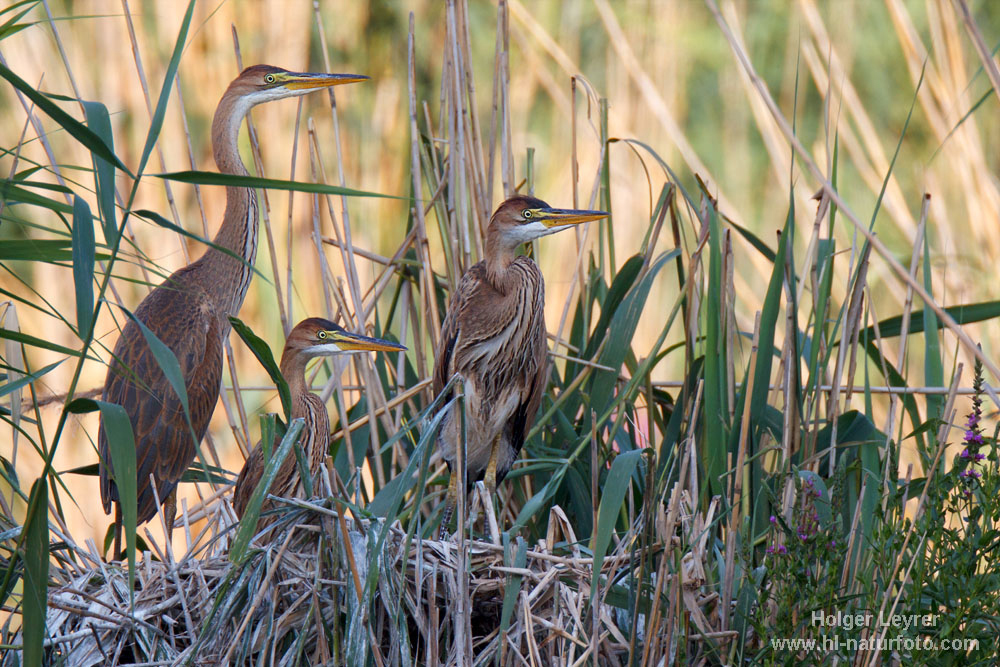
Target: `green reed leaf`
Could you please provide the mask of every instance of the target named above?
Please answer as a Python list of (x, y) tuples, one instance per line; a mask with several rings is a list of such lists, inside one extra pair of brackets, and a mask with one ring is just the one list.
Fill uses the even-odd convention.
[[(95, 177), (95, 186), (106, 245), (110, 248), (115, 248), (119, 240), (115, 206), (115, 165), (98, 155), (92, 153)], [(113, 152), (114, 149), (114, 139), (108, 111), (105, 105), (99, 102), (83, 101), (88, 126), (96, 133)]]
[(286, 422), (290, 419), (291, 411), (291, 399), (289, 387), (275, 360), (270, 347), (249, 328), (243, 321), (236, 317), (230, 315), (229, 320), (234, 332), (240, 337), (265, 369), (278, 390)]
[(88, 204), (81, 198), (75, 195), (74, 204), (72, 241), (74, 286), (75, 290), (78, 333), (81, 340), (87, 340), (91, 329), (94, 312), (94, 290), (93, 281), (95, 262), (95, 246), (93, 218)]
[(261, 510), (264, 501), (283, 461), (290, 453), (304, 426), (304, 419), (298, 418), (291, 422), (273, 455), (267, 460), (260, 480), (252, 493), (240, 522), (230, 550), (229, 557), (230, 561), (236, 564), (241, 563), (247, 551), (250, 541), (255, 533)]
[(33, 87), (4, 65), (0, 64), (0, 77), (6, 80), (35, 104), (42, 111), (48, 115), (68, 133), (92, 152), (100, 156), (131, 176), (132, 174), (100, 137), (87, 127), (72, 117), (44, 95), (37, 91)]
[(44, 665), (43, 643), (48, 630), (46, 626), (49, 558), (48, 504), (48, 485), (46, 479), (40, 478), (34, 482), (30, 493), (29, 512), (25, 522), (24, 573), (22, 607), (23, 621), (23, 664), (31, 667)]

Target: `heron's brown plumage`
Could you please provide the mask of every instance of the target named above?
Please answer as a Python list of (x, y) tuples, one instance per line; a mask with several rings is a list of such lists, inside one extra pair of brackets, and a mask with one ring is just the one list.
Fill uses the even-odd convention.
[[(525, 436), (532, 425), (543, 393), (546, 353), (544, 317), (544, 282), (537, 266), (530, 258), (519, 256), (499, 272), (491, 272), (485, 261), (476, 264), (464, 274), (452, 298), (442, 328), (441, 340), (435, 366), (434, 385), (437, 394), (455, 373), (465, 381), (468, 446), (467, 476), (469, 485), (484, 477), (493, 438), (500, 432), (503, 445), (497, 469), (497, 483), (503, 480), (523, 445)], [(452, 464), (455, 458), (454, 447), (460, 440), (460, 420), (454, 410), (445, 419), (439, 441), (445, 460)]]
[[(544, 281), (538, 267), (530, 258), (516, 255), (519, 245), (557, 230), (560, 226), (606, 216), (598, 211), (560, 211), (533, 197), (515, 196), (502, 203), (493, 215), (487, 231), (485, 258), (465, 272), (451, 298), (436, 355), (434, 377), (434, 392), (439, 395), (453, 375), (460, 375), (465, 396), (467, 447), (467, 486), (486, 477), (487, 486), (495, 486), (508, 474), (535, 419), (544, 390), (547, 367), (546, 330), (544, 320)], [(446, 414), (438, 439), (439, 450), (452, 471), (461, 437), (461, 419), (455, 406)], [(449, 504), (454, 503), (454, 489), (449, 488)], [(491, 464), (496, 479), (489, 479)]]
[[(310, 470), (317, 470), (328, 451), (330, 430), (328, 413), (322, 401), (308, 390), (305, 374), (306, 365), (310, 357), (303, 352), (309, 341), (316, 340), (317, 331), (336, 325), (313, 317), (297, 325), (289, 335), (281, 357), (280, 370), (289, 386), (291, 401), (291, 419), (303, 418), (304, 423), (299, 442), (310, 463)], [(264, 467), (263, 446), (258, 442), (247, 460), (236, 482), (233, 504), (238, 517), (242, 518), (251, 494), (262, 476)], [(273, 496), (294, 497), (298, 495), (301, 482), (297, 470), (296, 457), (290, 456), (283, 461), (270, 491)], [(275, 447), (281, 441), (275, 438)]]
[[(310, 392), (305, 377), (306, 366), (313, 357), (367, 350), (406, 350), (403, 346), (388, 341), (351, 334), (332, 322), (321, 318), (309, 318), (297, 324), (288, 337), (280, 360), (280, 370), (289, 386), (291, 401), (291, 419), (303, 418), (304, 423), (299, 442), (304, 452), (312, 473), (317, 472), (329, 449), (330, 435), (329, 417), (325, 406), (318, 396)], [(258, 442), (245, 463), (237, 480), (234, 492), (233, 505), (238, 517), (243, 518), (250, 497), (263, 475), (265, 463), (262, 443)], [(304, 496), (296, 456), (288, 456), (282, 463), (269, 490), (270, 495), (291, 498)], [(272, 504), (266, 500), (261, 509), (267, 510)], [(275, 449), (281, 439), (276, 439), (274, 443)]]
[[(115, 345), (102, 396), (103, 400), (123, 406), (131, 422), (136, 446), (138, 523), (146, 522), (156, 514), (156, 496), (162, 504), (171, 499), (166, 528), (172, 528), (172, 495), (182, 475), (195, 458), (197, 446), (206, 431), (219, 394), (222, 373), (223, 343), (231, 328), (227, 316), (237, 314), (247, 293), (257, 249), (257, 205), (255, 193), (249, 188), (227, 187), (225, 216), (211, 248), (196, 261), (176, 271), (148, 295), (135, 310), (135, 317), (174, 353), (184, 379), (190, 414), (190, 425), (177, 395), (163, 374), (139, 326), (130, 319)], [(350, 75), (322, 75), (291, 73), (277, 67), (262, 65), (247, 68), (230, 84), (217, 107), (212, 126), (213, 155), (220, 173), (247, 175), (236, 146), (241, 121), (251, 107), (262, 102), (303, 94), (309, 90), (367, 78)], [(114, 479), (107, 434), (102, 421), (98, 437), (101, 497), (106, 514), (120, 499)], [(116, 515), (116, 552), (120, 514)]]

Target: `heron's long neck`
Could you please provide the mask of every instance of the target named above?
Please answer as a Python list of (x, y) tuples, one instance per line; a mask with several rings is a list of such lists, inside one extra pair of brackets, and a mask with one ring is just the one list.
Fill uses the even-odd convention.
[[(226, 207), (223, 222), (213, 241), (217, 245), (233, 253), (236, 257), (211, 247), (202, 261), (212, 275), (206, 285), (221, 311), (235, 316), (239, 311), (247, 292), (257, 251), (258, 219), (256, 196), (252, 188), (232, 187), (226, 186)], [(238, 151), (238, 135), (240, 126), (249, 108), (246, 98), (227, 91), (217, 108), (212, 127), (212, 137), (214, 157), (219, 171), (226, 174), (248, 175)]]
[[(281, 360), (280, 369), (289, 386), (291, 398), (291, 419), (302, 418), (305, 422), (300, 442), (309, 461), (310, 470), (315, 473), (328, 452), (330, 429), (328, 413), (320, 398), (309, 391), (305, 376), (307, 357), (290, 350), (286, 347)], [(285, 461), (294, 461), (294, 456)]]
[(504, 242), (500, 234), (491, 226), (487, 233), (485, 252), (485, 260), (488, 279), (495, 289), (503, 294), (508, 293), (510, 289), (514, 287), (518, 277), (512, 274), (510, 267), (516, 258), (517, 245), (512, 246)]
[(309, 392), (305, 376), (306, 365), (308, 360), (306, 356), (299, 354), (294, 350), (290, 350), (286, 347), (280, 362), (280, 370), (289, 386), (292, 408), (292, 418), (305, 416), (299, 413), (304, 407), (302, 399)]

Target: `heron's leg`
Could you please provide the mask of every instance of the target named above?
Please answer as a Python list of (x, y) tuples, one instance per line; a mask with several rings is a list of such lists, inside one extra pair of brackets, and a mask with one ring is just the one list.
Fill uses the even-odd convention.
[(112, 554), (112, 558), (115, 560), (122, 560), (124, 556), (121, 549), (122, 518), (120, 501), (115, 503), (114, 546)]
[(438, 538), (441, 540), (445, 539), (450, 521), (457, 505), (458, 491), (458, 476), (453, 470), (450, 474), (449, 484), (446, 498), (446, 502), (439, 530), (439, 534)]
[(168, 542), (172, 542), (172, 534), (174, 526), (176, 511), (176, 487), (168, 496), (163, 506), (165, 516), (166, 530), (166, 534), (165, 536)]
[(484, 483), (490, 498), (493, 498), (496, 492), (497, 482), (497, 468), (500, 448), (501, 434), (498, 432), (491, 445), (490, 455), (484, 478)]

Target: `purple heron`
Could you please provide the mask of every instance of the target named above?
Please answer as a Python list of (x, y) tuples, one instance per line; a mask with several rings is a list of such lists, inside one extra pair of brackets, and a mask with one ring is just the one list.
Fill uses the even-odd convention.
[[(484, 259), (464, 273), (450, 301), (436, 353), (434, 380), (435, 394), (440, 394), (453, 375), (459, 374), (465, 398), (467, 491), (475, 481), (483, 480), (491, 496), (510, 470), (535, 419), (544, 389), (547, 372), (547, 348), (544, 318), (544, 280), (533, 259), (515, 254), (522, 244), (579, 223), (601, 219), (609, 214), (601, 211), (556, 209), (534, 197), (516, 196), (506, 200), (495, 210), (487, 230)], [(452, 406), (443, 421), (437, 443), (451, 473), (441, 531), (443, 536), (457, 503), (460, 484), (454, 465), (461, 437), (462, 421), (457, 407)]]
[[(164, 505), (168, 537), (172, 531), (176, 504), (176, 485), (194, 460), (220, 393), (224, 341), (230, 330), (228, 316), (237, 314), (246, 295), (257, 250), (258, 222), (256, 195), (251, 188), (227, 187), (224, 219), (211, 247), (197, 260), (175, 272), (147, 295), (135, 310), (135, 316), (174, 353), (182, 371), (190, 410), (190, 425), (178, 397), (159, 366), (139, 326), (129, 320), (116, 343), (103, 390), (103, 401), (122, 405), (130, 419), (135, 439), (137, 471), (137, 521), (142, 524), (157, 514), (156, 497)], [(228, 87), (216, 109), (211, 132), (215, 163), (222, 174), (248, 175), (238, 151), (237, 140), (241, 122), (253, 105), (298, 96), (332, 86), (365, 80), (369, 77), (349, 74), (298, 73), (265, 64), (246, 68)], [(120, 554), (121, 507), (111, 463), (107, 434), (102, 423), (99, 433), (100, 481), (103, 508), (108, 515), (115, 503), (115, 558)]]
[[(312, 358), (364, 351), (406, 351), (404, 346), (388, 341), (350, 333), (332, 322), (321, 318), (309, 318), (299, 323), (289, 334), (280, 360), (280, 370), (289, 386), (291, 401), (291, 419), (303, 418), (304, 426), (299, 438), (311, 471), (315, 473), (328, 453), (330, 440), (330, 426), (327, 411), (319, 397), (309, 391), (305, 376), (306, 365)], [(242, 518), (250, 498), (262, 476), (265, 463), (262, 444), (258, 443), (247, 459), (236, 483), (233, 502), (237, 515)], [(287, 456), (279, 469), (269, 493), (279, 497), (302, 497), (302, 484), (295, 456)]]

